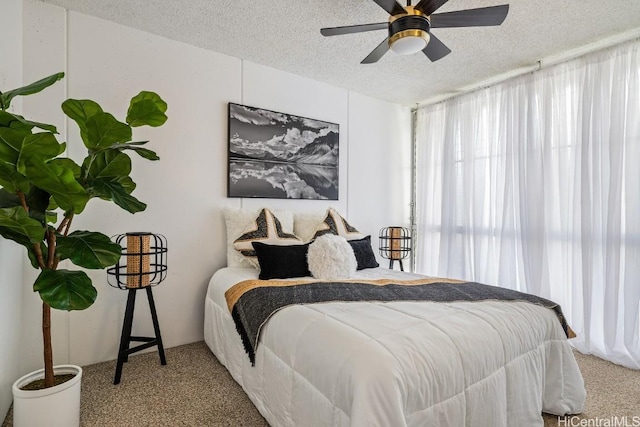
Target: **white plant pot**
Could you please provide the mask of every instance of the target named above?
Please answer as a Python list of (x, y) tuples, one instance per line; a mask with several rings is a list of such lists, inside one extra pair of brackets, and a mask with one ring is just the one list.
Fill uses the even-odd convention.
[(26, 375), (15, 381), (12, 388), (13, 394), (13, 427), (78, 427), (80, 419), (80, 397), (82, 370), (79, 366), (69, 365), (54, 366), (54, 374), (75, 374), (74, 378), (62, 384), (41, 390), (23, 390), (19, 388), (44, 377), (44, 368)]

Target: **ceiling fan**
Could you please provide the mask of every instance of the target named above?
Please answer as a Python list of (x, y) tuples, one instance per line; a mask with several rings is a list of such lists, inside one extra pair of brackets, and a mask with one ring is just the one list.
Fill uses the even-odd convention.
[(433, 62), (438, 60), (449, 54), (451, 50), (434, 35), (429, 31), (433, 28), (467, 27), (478, 26), (496, 26), (502, 24), (508, 14), (509, 4), (435, 14), (432, 14), (449, 0), (420, 0), (415, 6), (411, 6), (411, 0), (407, 0), (407, 6), (403, 7), (395, 0), (372, 0), (391, 15), (388, 22), (325, 28), (320, 29), (323, 36), (331, 36), (388, 29), (388, 37), (373, 50), (361, 63), (368, 64), (377, 62), (389, 49), (399, 54), (412, 54), (421, 51)]

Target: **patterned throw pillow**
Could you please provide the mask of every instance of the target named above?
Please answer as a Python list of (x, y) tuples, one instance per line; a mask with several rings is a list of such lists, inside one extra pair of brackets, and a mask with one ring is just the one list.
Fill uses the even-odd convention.
[[(235, 240), (244, 233), (247, 228), (254, 223), (256, 218), (263, 207), (257, 208), (237, 208), (231, 206), (223, 208), (223, 213), (226, 231), (226, 241), (227, 267), (255, 267), (238, 251), (234, 247)], [(301, 236), (293, 229), (293, 212), (275, 209), (271, 210), (280, 222), (284, 231), (288, 233), (292, 233), (299, 237)], [(317, 222), (319, 224), (320, 218)]]
[(313, 240), (325, 234), (332, 234), (344, 237), (347, 240), (363, 239), (366, 235), (361, 234), (358, 230), (349, 224), (338, 212), (331, 208), (329, 208), (322, 223), (319, 226), (312, 239)]
[(253, 242), (260, 242), (273, 245), (288, 245), (301, 243), (300, 239), (293, 234), (284, 232), (281, 224), (277, 217), (269, 210), (265, 208), (261, 210), (254, 222), (234, 241), (234, 248), (247, 258), (254, 266), (259, 267), (255, 251), (252, 245)]

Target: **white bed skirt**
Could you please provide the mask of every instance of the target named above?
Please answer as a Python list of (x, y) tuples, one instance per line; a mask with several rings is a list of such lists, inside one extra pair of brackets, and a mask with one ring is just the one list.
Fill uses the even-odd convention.
[[(400, 427), (409, 426), (460, 427), (543, 426), (542, 411), (558, 415), (582, 413), (585, 397), (584, 384), (570, 346), (553, 311), (536, 305), (519, 302), (428, 303), (416, 302), (372, 303), (329, 303), (287, 307), (274, 314), (263, 328), (256, 354), (256, 367), (251, 366), (224, 300), (224, 291), (238, 281), (257, 277), (256, 269), (224, 268), (216, 273), (211, 280), (205, 302), (205, 341), (217, 358), (229, 371), (271, 426), (309, 426)], [(358, 272), (363, 279), (397, 276), (401, 272), (380, 268)]]

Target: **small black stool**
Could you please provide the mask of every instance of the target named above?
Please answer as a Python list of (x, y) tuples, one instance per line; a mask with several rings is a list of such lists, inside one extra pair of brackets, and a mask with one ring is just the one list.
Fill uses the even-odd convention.
[(403, 264), (403, 263), (402, 259), (395, 259), (391, 258), (390, 261), (389, 265), (389, 269), (393, 269), (394, 263), (396, 261), (398, 261), (400, 266), (401, 271), (404, 271)]
[[(123, 364), (128, 361), (128, 356), (133, 353), (155, 346), (157, 346), (161, 364), (166, 366), (166, 360), (160, 330), (159, 324), (151, 287), (148, 286), (144, 288), (129, 288), (126, 308), (119, 349), (114, 381), (114, 385), (120, 384)], [(145, 288), (147, 295), (154, 328), (155, 337), (151, 337), (131, 336), (134, 310), (135, 306), (136, 292)], [(130, 342), (145, 342), (143, 344), (130, 348)]]
[[(167, 365), (166, 361), (155, 304), (151, 288), (166, 279), (167, 267), (166, 255), (168, 250), (165, 237), (161, 235), (147, 232), (132, 232), (112, 237), (122, 248), (122, 256), (116, 265), (107, 269), (107, 276), (109, 285), (121, 289), (129, 289), (117, 361), (114, 385), (120, 384), (123, 364), (128, 361), (128, 355), (157, 345), (162, 366)], [(141, 288), (146, 290), (154, 328), (155, 337), (131, 336), (136, 294)], [(144, 342), (130, 349), (131, 342)], [(112, 283), (111, 278), (115, 278)]]

